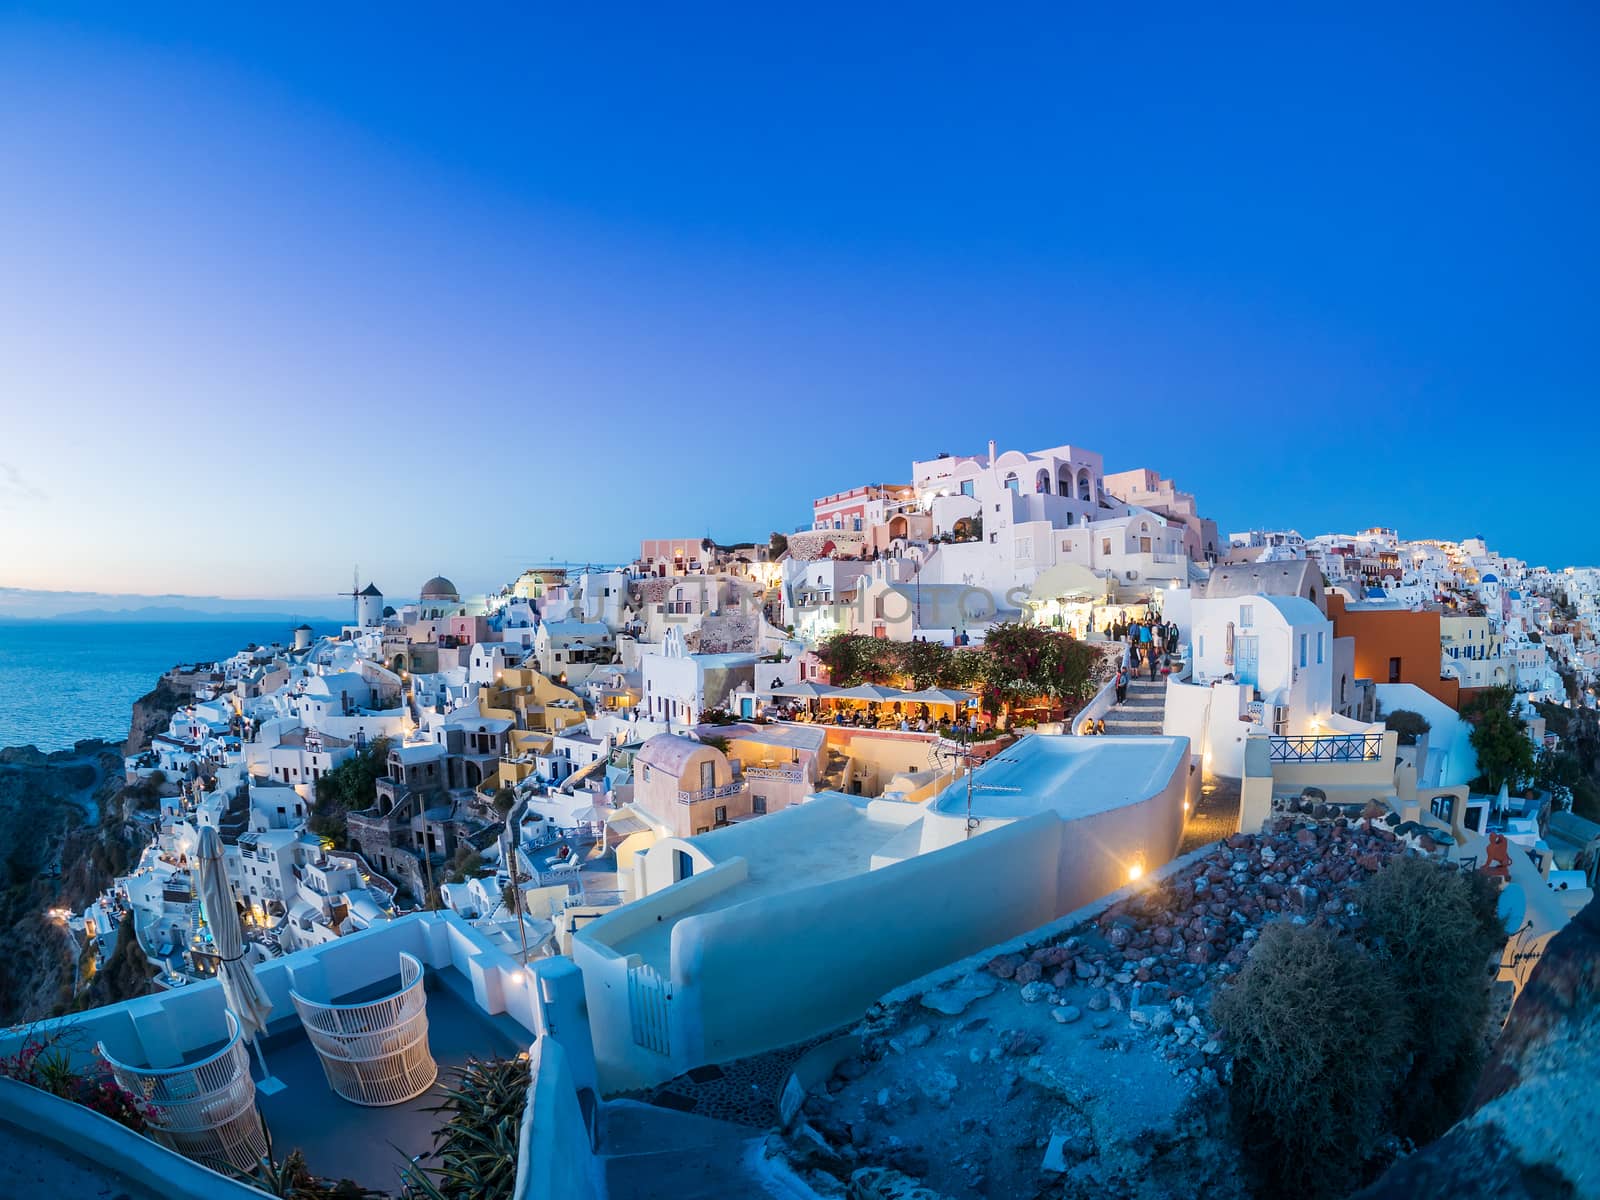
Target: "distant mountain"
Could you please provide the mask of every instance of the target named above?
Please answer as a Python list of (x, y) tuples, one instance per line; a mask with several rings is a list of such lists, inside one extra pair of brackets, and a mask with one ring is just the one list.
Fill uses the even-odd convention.
[(171, 606), (147, 606), (137, 609), (87, 609), (58, 613), (48, 617), (10, 619), (108, 623), (113, 622), (161, 622), (184, 623), (205, 622), (226, 623), (279, 621), (291, 624), (310, 622), (326, 624), (341, 619), (318, 614), (263, 611), (210, 611)]
[(85, 621), (175, 622), (256, 620), (323, 623), (346, 620), (350, 614), (349, 605), (331, 597), (292, 596), (260, 599), (235, 599), (207, 596), (117, 594), (86, 592), (59, 592), (0, 587), (0, 621), (47, 619)]

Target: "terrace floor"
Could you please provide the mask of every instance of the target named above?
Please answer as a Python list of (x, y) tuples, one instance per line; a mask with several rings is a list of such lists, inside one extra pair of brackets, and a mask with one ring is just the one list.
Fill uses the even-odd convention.
[[(281, 1160), (291, 1149), (302, 1149), (310, 1169), (319, 1176), (349, 1179), (370, 1188), (399, 1192), (399, 1169), (408, 1159), (428, 1153), (439, 1117), (427, 1110), (438, 1103), (436, 1088), (405, 1104), (382, 1108), (362, 1107), (341, 1099), (331, 1091), (314, 1048), (297, 1027), (290, 1032), (269, 1037), (262, 1044), (268, 1068), (286, 1087), (270, 1096), (258, 1093), (258, 1104), (272, 1137), (274, 1156)], [(522, 1052), (533, 1038), (516, 1022), (505, 1016), (489, 1016), (454, 990), (455, 985), (430, 971), (426, 983), (430, 1049), (440, 1069), (440, 1082), (448, 1082), (451, 1068), (463, 1065), (470, 1058), (509, 1056)], [(399, 977), (335, 1000), (342, 1004), (375, 998), (398, 989)]]

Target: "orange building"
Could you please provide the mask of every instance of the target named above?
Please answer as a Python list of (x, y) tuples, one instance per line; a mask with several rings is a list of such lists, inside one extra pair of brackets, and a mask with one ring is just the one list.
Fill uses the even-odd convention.
[(1456, 710), (1460, 701), (1458, 680), (1441, 678), (1440, 611), (1379, 608), (1348, 609), (1344, 595), (1330, 589), (1326, 594), (1328, 616), (1333, 622), (1335, 638), (1353, 637), (1355, 649), (1355, 674), (1378, 683), (1411, 683)]

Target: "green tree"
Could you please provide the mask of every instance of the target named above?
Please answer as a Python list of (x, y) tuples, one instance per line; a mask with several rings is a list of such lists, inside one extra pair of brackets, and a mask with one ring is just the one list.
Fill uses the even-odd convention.
[(1509, 686), (1485, 690), (1462, 709), (1461, 715), (1472, 724), (1470, 739), (1477, 756), (1483, 790), (1494, 792), (1504, 785), (1513, 790), (1533, 776), (1535, 767), (1534, 747), (1527, 735), (1525, 723), (1515, 714), (1516, 693)]
[(1402, 1056), (1404, 1029), (1400, 1000), (1389, 974), (1359, 945), (1323, 928), (1278, 922), (1267, 925), (1236, 982), (1214, 1000), (1211, 1011), (1234, 1058), (1230, 1100), (1245, 1152), (1268, 1184), (1261, 1194), (1321, 1197), (1344, 1195), (1358, 1179), (1364, 1147), (1372, 1145), (1386, 1130), (1389, 1100)]
[(1406, 1072), (1396, 1095), (1395, 1130), (1421, 1143), (1436, 1138), (1459, 1117), (1482, 1064), (1489, 1011), (1490, 961), (1504, 941), (1492, 884), (1475, 873), (1464, 873), (1422, 857), (1396, 856), (1362, 885), (1357, 898), (1365, 922), (1359, 936), (1374, 958), (1384, 965), (1403, 1001)]
[(508, 816), (515, 803), (515, 795), (511, 788), (501, 786), (495, 792), (492, 799), (492, 807), (499, 817), (503, 820)]
[(308, 826), (314, 833), (329, 838), (337, 845), (344, 846), (347, 836), (347, 813), (371, 808), (376, 801), (376, 782), (386, 774), (389, 739), (380, 736), (323, 775), (316, 783), (316, 800)]

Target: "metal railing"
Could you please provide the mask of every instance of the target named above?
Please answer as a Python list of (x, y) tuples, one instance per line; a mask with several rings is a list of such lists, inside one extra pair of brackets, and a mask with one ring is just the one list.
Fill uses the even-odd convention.
[(1381, 757), (1383, 734), (1359, 734), (1314, 736), (1308, 735), (1270, 735), (1270, 761), (1293, 763), (1375, 761)]
[(679, 790), (677, 794), (677, 803), (688, 804), (737, 795), (744, 787), (743, 780), (735, 780), (726, 784), (693, 790)]
[(350, 1102), (368, 1106), (395, 1105), (417, 1097), (435, 1083), (438, 1069), (429, 1049), (423, 966), (417, 958), (404, 952), (399, 954), (401, 986), (398, 991), (372, 1002), (337, 1005), (313, 1000), (291, 990), (292, 999), (333, 1091)]
[(751, 779), (762, 779), (781, 780), (789, 782), (801, 782), (804, 777), (803, 770), (797, 766), (792, 767), (747, 767), (742, 771), (745, 777)]
[(225, 1011), (229, 1039), (219, 1051), (195, 1063), (171, 1068), (138, 1067), (118, 1061), (101, 1042), (96, 1052), (108, 1064), (118, 1084), (145, 1105), (151, 1134), (158, 1143), (224, 1174), (252, 1168), (268, 1153), (263, 1127), (255, 1109), (255, 1086), (250, 1073), (249, 1057), (235, 1015)]

